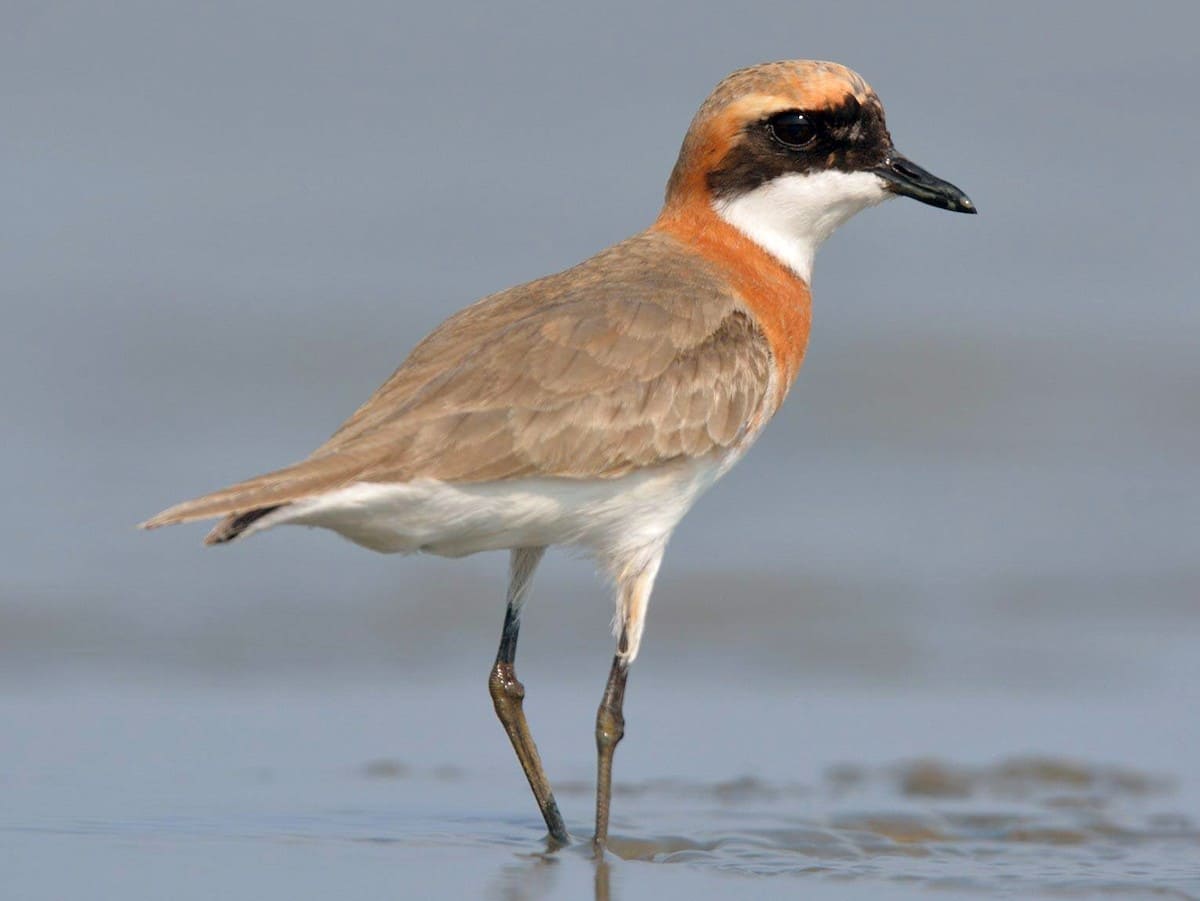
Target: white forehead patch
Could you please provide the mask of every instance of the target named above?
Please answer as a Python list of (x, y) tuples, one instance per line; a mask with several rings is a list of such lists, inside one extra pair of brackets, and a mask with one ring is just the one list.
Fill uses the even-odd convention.
[(816, 250), (836, 229), (858, 212), (893, 196), (885, 187), (885, 182), (873, 173), (827, 170), (810, 174), (791, 173), (779, 176), (751, 190), (731, 198), (714, 201), (714, 209), (719, 215), (785, 264), (807, 282), (811, 282), (811, 273)]

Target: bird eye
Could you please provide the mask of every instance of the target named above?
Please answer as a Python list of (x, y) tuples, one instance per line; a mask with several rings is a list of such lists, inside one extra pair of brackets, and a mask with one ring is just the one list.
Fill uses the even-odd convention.
[(816, 128), (800, 111), (788, 111), (773, 116), (767, 120), (767, 129), (772, 138), (790, 149), (801, 149), (812, 143), (818, 134)]

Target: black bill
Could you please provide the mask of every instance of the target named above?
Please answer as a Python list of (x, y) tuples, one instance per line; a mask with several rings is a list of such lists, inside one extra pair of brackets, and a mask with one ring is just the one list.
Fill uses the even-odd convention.
[(941, 179), (894, 151), (883, 162), (872, 170), (888, 183), (891, 191), (942, 209), (971, 214), (978, 213), (975, 205), (963, 191), (954, 185)]

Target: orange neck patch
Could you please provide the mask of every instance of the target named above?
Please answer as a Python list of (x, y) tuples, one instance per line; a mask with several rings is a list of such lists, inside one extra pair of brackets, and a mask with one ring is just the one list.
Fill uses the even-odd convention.
[(652, 227), (676, 237), (703, 256), (728, 278), (731, 286), (752, 313), (770, 345), (784, 393), (789, 389), (801, 366), (807, 346), (811, 321), (811, 293), (805, 281), (740, 231), (719, 217), (704, 198), (698, 198), (684, 203), (668, 204)]

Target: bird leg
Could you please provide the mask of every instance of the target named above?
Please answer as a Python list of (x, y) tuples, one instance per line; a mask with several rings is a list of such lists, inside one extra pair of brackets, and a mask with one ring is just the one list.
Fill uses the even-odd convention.
[(514, 550), (508, 604), (496, 660), (490, 674), (488, 685), (497, 715), (511, 742), (544, 818), (551, 840), (558, 845), (569, 844), (569, 836), (543, 767), (523, 711), (524, 687), (515, 674), (515, 656), (520, 625), (520, 610), (532, 572), (540, 559), (543, 548)]
[(649, 599), (665, 546), (665, 541), (648, 546), (627, 560), (613, 574), (618, 589), (615, 624), (619, 627), (617, 649), (596, 718), (597, 772), (596, 817), (593, 847), (598, 859), (602, 857), (608, 838), (613, 756), (616, 747), (624, 735), (623, 703), (628, 670), (638, 653)]
[(614, 657), (608, 680), (597, 714), (595, 733), (598, 757), (595, 833), (592, 845), (596, 852), (601, 854), (607, 842), (611, 794), (611, 784), (613, 753), (624, 735), (623, 703), (629, 664), (623, 655), (627, 646), (627, 638), (623, 632), (619, 646), (619, 653)]

